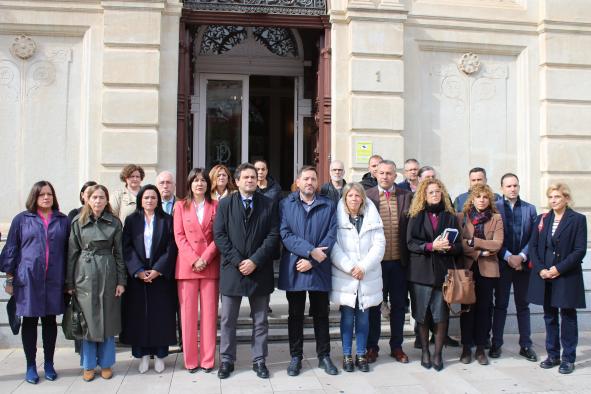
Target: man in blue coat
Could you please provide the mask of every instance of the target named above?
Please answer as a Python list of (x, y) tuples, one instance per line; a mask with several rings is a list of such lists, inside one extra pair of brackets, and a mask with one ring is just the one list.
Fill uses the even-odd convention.
[(289, 376), (296, 376), (300, 373), (303, 354), (303, 331), (304, 313), (307, 291), (310, 301), (310, 310), (313, 320), (317, 354), (320, 368), (330, 375), (335, 375), (339, 372), (330, 359), (329, 312), (329, 293), (331, 289), (331, 267), (330, 252), (336, 240), (336, 220), (335, 207), (330, 199), (316, 193), (318, 186), (318, 176), (316, 168), (311, 166), (304, 166), (298, 173), (296, 184), (298, 189), (280, 202), (280, 234), (284, 246), (280, 263), (278, 288), (286, 291), (289, 306), (288, 329), (291, 359), (287, 371)]
[(503, 198), (496, 202), (496, 206), (503, 219), (504, 227), (504, 240), (503, 245), (498, 254), (500, 265), (500, 278), (495, 288), (494, 308), (492, 330), (492, 343), (489, 353), (490, 358), (496, 358), (500, 357), (511, 287), (513, 285), (515, 302), (519, 332), (520, 355), (528, 360), (533, 362), (537, 361), (537, 356), (532, 347), (529, 304), (527, 299), (530, 271), (528, 267), (529, 256), (528, 245), (537, 214), (534, 206), (520, 199), (519, 193), (520, 189), (519, 180), (515, 174), (507, 173), (500, 178)]

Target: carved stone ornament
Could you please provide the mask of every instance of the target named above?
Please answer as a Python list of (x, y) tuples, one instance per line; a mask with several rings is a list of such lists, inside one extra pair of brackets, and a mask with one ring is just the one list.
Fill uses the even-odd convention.
[(36, 44), (34, 40), (30, 37), (25, 35), (21, 35), (16, 37), (11, 47), (11, 51), (14, 56), (20, 59), (25, 60), (33, 56), (36, 50)]
[(471, 53), (467, 53), (462, 55), (458, 63), (458, 69), (464, 73), (468, 75), (472, 74), (478, 71), (480, 67), (480, 62), (479, 57), (475, 54)]

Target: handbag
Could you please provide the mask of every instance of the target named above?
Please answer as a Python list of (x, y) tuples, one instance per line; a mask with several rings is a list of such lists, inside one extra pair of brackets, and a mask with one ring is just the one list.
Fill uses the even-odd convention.
[(454, 315), (458, 315), (465, 312), (469, 312), (470, 308), (466, 309), (453, 310), (451, 304), (459, 304), (470, 305), (476, 303), (475, 284), (472, 271), (468, 269), (459, 269), (454, 265), (454, 269), (449, 269), (442, 286), (443, 298), (448, 305), (450, 312)]
[(68, 301), (62, 322), (62, 328), (65, 338), (69, 340), (79, 340), (83, 339), (84, 335), (87, 331), (87, 324), (82, 311), (74, 293)]

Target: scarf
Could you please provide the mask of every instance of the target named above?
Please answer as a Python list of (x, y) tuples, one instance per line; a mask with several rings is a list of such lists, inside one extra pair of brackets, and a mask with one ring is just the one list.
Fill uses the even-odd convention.
[(425, 206), (425, 211), (429, 213), (438, 214), (442, 212), (445, 208), (445, 205), (442, 199), (439, 203), (432, 205), (434, 204), (430, 204), (426, 203)]
[(485, 239), (484, 228), (484, 224), (490, 220), (492, 216), (492, 210), (490, 207), (485, 210), (481, 212), (478, 212), (475, 207), (472, 207), (469, 212), (469, 216), (470, 220), (474, 227), (474, 237), (482, 239)]

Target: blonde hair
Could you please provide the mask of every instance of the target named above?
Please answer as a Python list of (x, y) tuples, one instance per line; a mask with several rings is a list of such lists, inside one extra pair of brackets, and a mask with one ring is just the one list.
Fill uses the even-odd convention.
[(233, 176), (231, 175), (230, 171), (226, 166), (221, 164), (217, 164), (210, 170), (209, 175), (210, 181), (211, 179), (210, 195), (212, 199), (216, 199), (215, 196), (215, 192), (217, 188), (217, 178), (220, 172), (225, 172), (227, 176), (228, 180), (226, 187), (229, 195), (238, 189), (237, 188), (234, 182)]
[(474, 204), (474, 199), (480, 195), (483, 194), (487, 196), (489, 200), (490, 207), (493, 213), (498, 213), (495, 203), (495, 196), (492, 190), (489, 185), (483, 184), (478, 184), (471, 187), (469, 193), (468, 197), (465, 203), (462, 211), (467, 215)]
[(98, 190), (102, 190), (105, 194), (106, 200), (107, 202), (103, 212), (105, 211), (112, 214), (112, 210), (111, 206), (109, 202), (109, 193), (107, 188), (102, 185), (98, 184), (93, 186), (89, 186), (85, 191), (87, 195), (87, 203), (82, 207), (79, 220), (80, 224), (84, 225), (88, 222), (89, 218), (92, 213), (92, 209), (90, 205), (90, 198), (93, 193)]
[(350, 214), (346, 201), (346, 197), (348, 193), (352, 190), (357, 191), (361, 195), (362, 199), (361, 205), (360, 205), (358, 214), (364, 214), (366, 206), (366, 195), (364, 187), (359, 183), (355, 182), (351, 182), (344, 185), (342, 192), (342, 197), (341, 197), (344, 207), (346, 213)]
[[(569, 186), (565, 183), (557, 183), (555, 184), (551, 184), (548, 188), (546, 192), (546, 197), (549, 197), (550, 193), (554, 191), (556, 191), (560, 193), (567, 201), (566, 207), (572, 207), (573, 205), (573, 201), (571, 196), (571, 192)], [(551, 208), (549, 203), (547, 207)]]
[(411, 206), (409, 210), (409, 217), (415, 217), (424, 210), (427, 204), (427, 187), (433, 184), (437, 185), (440, 189), (442, 193), (441, 197), (444, 205), (444, 210), (452, 215), (455, 215), (455, 211), (452, 206), (450, 198), (445, 186), (441, 180), (437, 179), (426, 179), (419, 183), (419, 185), (412, 200)]

